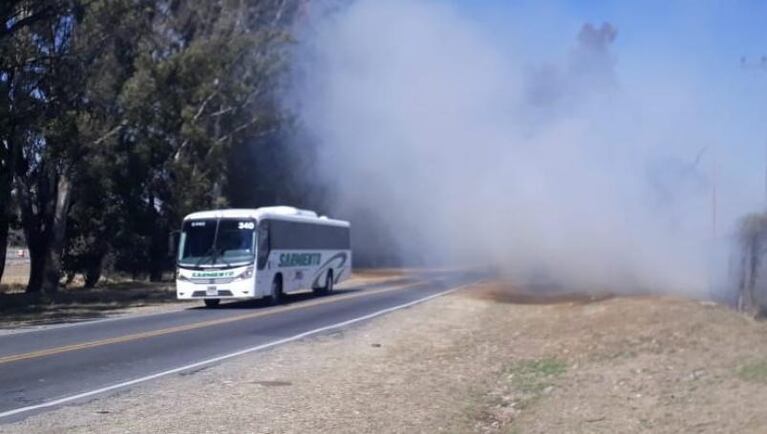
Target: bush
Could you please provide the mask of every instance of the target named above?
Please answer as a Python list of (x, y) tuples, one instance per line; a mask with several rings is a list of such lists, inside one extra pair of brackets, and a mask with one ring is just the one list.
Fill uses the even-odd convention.
[(767, 264), (764, 259), (767, 252), (767, 213), (755, 213), (746, 216), (741, 220), (738, 237), (739, 262), (737, 272), (738, 299), (737, 303), (739, 310), (750, 313), (758, 317), (767, 317)]

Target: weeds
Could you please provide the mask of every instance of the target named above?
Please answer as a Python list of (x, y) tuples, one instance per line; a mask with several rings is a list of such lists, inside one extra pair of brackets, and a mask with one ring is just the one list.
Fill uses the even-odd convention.
[(737, 372), (737, 376), (742, 380), (757, 383), (767, 383), (767, 360), (762, 360), (758, 361), (754, 361), (746, 364), (740, 367)]
[(533, 360), (525, 360), (514, 363), (507, 369), (506, 376), (512, 387), (515, 397), (516, 404), (518, 408), (525, 408), (534, 402), (551, 387), (553, 387), (554, 380), (565, 373), (567, 369), (567, 365), (564, 361), (554, 358), (544, 358)]

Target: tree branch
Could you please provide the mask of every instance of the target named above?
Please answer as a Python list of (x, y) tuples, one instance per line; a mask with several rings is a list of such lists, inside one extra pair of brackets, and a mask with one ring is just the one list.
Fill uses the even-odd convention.
[(110, 137), (116, 134), (123, 128), (127, 125), (127, 121), (122, 121), (115, 127), (97, 139), (92, 143), (95, 145), (99, 145), (104, 141)]

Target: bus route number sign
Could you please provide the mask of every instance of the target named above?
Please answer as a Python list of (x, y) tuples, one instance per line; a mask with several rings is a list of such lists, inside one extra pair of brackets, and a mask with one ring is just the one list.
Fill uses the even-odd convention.
[(238, 229), (243, 230), (251, 230), (255, 229), (255, 223), (251, 221), (247, 221), (249, 222), (239, 222), (238, 227)]

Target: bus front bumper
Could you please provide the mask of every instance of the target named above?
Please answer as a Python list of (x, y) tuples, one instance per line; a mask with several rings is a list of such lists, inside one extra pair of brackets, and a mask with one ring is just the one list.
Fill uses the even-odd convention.
[(254, 297), (254, 282), (250, 279), (235, 281), (227, 283), (205, 283), (189, 281), (177, 280), (176, 285), (177, 298), (182, 300), (199, 299), (246, 299)]

